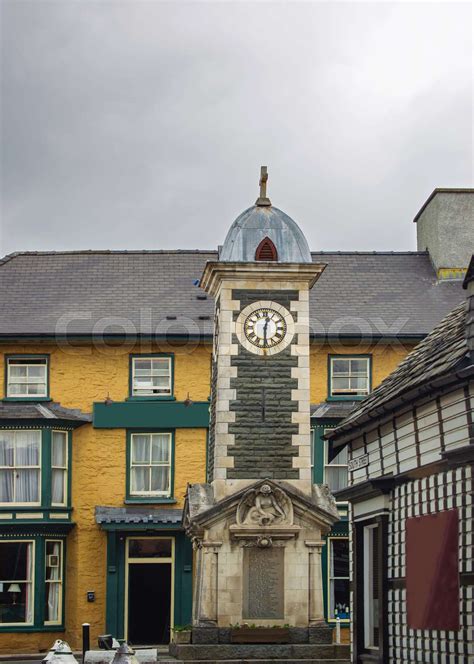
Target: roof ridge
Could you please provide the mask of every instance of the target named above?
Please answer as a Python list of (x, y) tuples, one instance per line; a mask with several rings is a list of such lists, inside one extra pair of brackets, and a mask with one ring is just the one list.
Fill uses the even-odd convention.
[(19, 256), (37, 256), (60, 255), (120, 255), (137, 254), (141, 255), (146, 254), (217, 254), (217, 249), (210, 250), (202, 249), (179, 249), (125, 250), (85, 249), (83, 250), (63, 250), (57, 251), (53, 250), (37, 251), (17, 251), (0, 258), (0, 265), (7, 262), (13, 258)]
[(0, 257), (0, 266), (4, 265), (5, 264), (14, 258), (19, 255), (20, 252), (13, 252), (11, 253), (6, 255), (2, 257)]
[[(201, 254), (218, 254), (217, 249), (162, 249), (124, 250), (89, 249), (85, 250), (67, 250), (57, 251), (53, 250), (37, 251), (15, 251), (0, 258), (0, 266), (19, 256), (43, 256), (86, 255), (143, 255), (152, 254), (164, 255)], [(362, 251), (323, 250), (319, 251), (311, 251), (311, 255), (380, 255), (387, 256), (418, 255), (422, 256), (429, 255), (429, 251)]]
[(393, 255), (397, 256), (404, 255), (418, 255), (422, 256), (429, 255), (429, 251), (374, 251), (348, 251), (330, 250), (328, 251), (324, 250), (319, 251), (311, 251), (312, 255), (376, 255)]

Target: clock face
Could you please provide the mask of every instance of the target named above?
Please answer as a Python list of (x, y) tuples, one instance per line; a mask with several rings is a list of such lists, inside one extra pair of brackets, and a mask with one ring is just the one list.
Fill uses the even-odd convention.
[(258, 348), (266, 349), (276, 347), (284, 340), (287, 330), (287, 325), (284, 316), (279, 312), (271, 308), (263, 307), (254, 311), (247, 316), (244, 322), (244, 332), (247, 339), (251, 344)]

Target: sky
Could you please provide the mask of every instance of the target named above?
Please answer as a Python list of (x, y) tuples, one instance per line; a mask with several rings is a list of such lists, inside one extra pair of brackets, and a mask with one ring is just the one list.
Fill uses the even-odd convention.
[(184, 2), (88, 0), (1, 0), (0, 107), (0, 255), (22, 250), (214, 248), (221, 244), (232, 221), (257, 198), (260, 165), (269, 166), (268, 194), (274, 204), (295, 219), (304, 231), (312, 250), (416, 250), (415, 214), (435, 187), (473, 187), (473, 10), (471, 2)]

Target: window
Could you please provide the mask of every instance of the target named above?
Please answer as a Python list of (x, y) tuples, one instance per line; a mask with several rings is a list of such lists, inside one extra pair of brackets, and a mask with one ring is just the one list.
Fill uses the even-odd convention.
[[(324, 479), (324, 483), (328, 485), (332, 492), (335, 492), (348, 486), (348, 470), (347, 466), (348, 462), (348, 447), (334, 449), (332, 441), (326, 441), (325, 448), (326, 451)], [(328, 433), (326, 429), (324, 433)]]
[(328, 612), (328, 620), (334, 620), (339, 617), (342, 620), (350, 620), (350, 614), (349, 575), (349, 542), (348, 538), (328, 538), (328, 549), (329, 563), (328, 567), (329, 573)]
[(33, 624), (34, 591), (33, 586), (34, 545), (32, 541), (2, 541), (0, 545), (0, 625), (22, 625)]
[(45, 599), (45, 624), (60, 624), (62, 621), (62, 599), (63, 593), (62, 589), (63, 565), (63, 545), (62, 541), (47, 540), (45, 543), (45, 582), (46, 586)]
[(61, 506), (66, 504), (67, 498), (67, 433), (62, 431), (52, 431), (51, 447), (52, 445), (51, 454), (52, 478), (51, 479), (51, 501), (53, 505)]
[(343, 397), (350, 398), (364, 396), (368, 394), (370, 390), (370, 357), (343, 357), (339, 356), (330, 358), (330, 396)]
[(171, 357), (141, 357), (132, 357), (131, 396), (170, 396), (172, 393), (172, 384)]
[(47, 372), (48, 366), (48, 361), (46, 357), (11, 357), (7, 359), (7, 383), (6, 396), (16, 398), (39, 398), (48, 396)]
[(171, 452), (172, 438), (171, 433), (139, 433), (131, 434), (130, 443), (130, 496), (170, 497), (171, 489)]
[(20, 430), (16, 431), (6, 430), (0, 430), (0, 504), (40, 504), (41, 464), (41, 430)]
[(379, 554), (379, 528), (377, 524), (364, 527), (363, 583), (364, 593), (363, 599), (364, 613), (364, 642), (365, 648), (379, 648), (379, 608), (381, 597), (380, 593)]

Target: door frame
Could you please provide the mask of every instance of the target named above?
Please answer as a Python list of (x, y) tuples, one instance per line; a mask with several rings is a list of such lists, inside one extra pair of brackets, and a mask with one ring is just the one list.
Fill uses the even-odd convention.
[[(175, 538), (173, 535), (167, 536), (144, 536), (139, 534), (137, 535), (130, 535), (126, 537), (125, 546), (125, 574), (124, 619), (124, 638), (128, 641), (128, 629), (129, 625), (128, 621), (129, 615), (129, 564), (166, 564), (171, 565), (171, 573), (170, 577), (171, 591), (170, 608), (169, 606), (170, 618), (170, 633), (174, 626), (175, 580)], [(130, 558), (129, 553), (129, 546), (130, 540), (137, 540), (135, 539), (146, 540), (171, 540), (171, 558)]]

